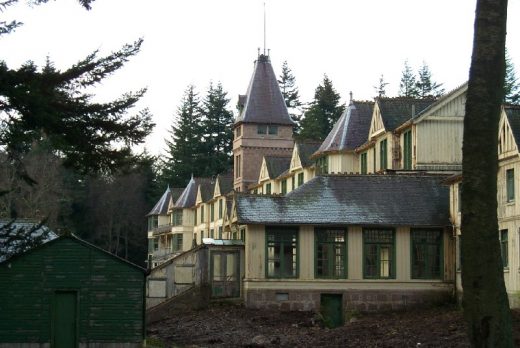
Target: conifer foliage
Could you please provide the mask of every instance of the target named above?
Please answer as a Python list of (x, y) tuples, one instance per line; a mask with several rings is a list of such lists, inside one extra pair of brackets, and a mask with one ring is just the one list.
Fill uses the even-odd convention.
[(191, 175), (197, 176), (201, 174), (201, 169), (204, 167), (200, 165), (203, 158), (204, 150), (202, 140), (203, 136), (202, 117), (199, 97), (193, 85), (189, 85), (186, 90), (179, 106), (176, 119), (170, 130), (171, 140), (166, 140), (167, 150), (166, 159), (164, 163), (162, 176), (167, 183), (174, 187), (180, 187), (185, 186)]
[(399, 96), (417, 98), (437, 97), (444, 93), (444, 89), (442, 88), (442, 84), (439, 84), (432, 80), (432, 75), (428, 65), (424, 62), (420, 69), (418, 71), (418, 77), (413, 71), (407, 61), (405, 61), (400, 83)]
[(296, 86), (296, 80), (291, 70), (288, 65), (287, 61), (284, 61), (282, 65), (282, 71), (279, 77), (278, 81), (282, 95), (284, 98), (287, 109), (288, 107), (289, 114), (292, 120), (296, 122), (297, 126), (295, 130), (297, 131), (299, 127), (301, 120), (301, 109), (302, 104), (300, 100), (298, 88)]
[(515, 67), (506, 49), (505, 64), (506, 62), (504, 88), (504, 99), (505, 103), (516, 104), (520, 103), (520, 84), (516, 76)]
[(316, 89), (314, 99), (309, 108), (305, 113), (301, 125), (300, 139), (324, 140), (345, 109), (345, 105), (340, 103), (340, 94), (336, 92), (330, 79), (325, 75), (322, 83)]
[(233, 136), (232, 130), (234, 121), (233, 114), (227, 107), (230, 101), (220, 82), (215, 87), (211, 82), (206, 96), (203, 101), (202, 110), (203, 119), (202, 124), (205, 150), (203, 154), (205, 157), (205, 176), (210, 176), (222, 173), (228, 170), (232, 164), (231, 159)]
[(417, 82), (416, 77), (412, 69), (408, 63), (408, 61), (405, 61), (400, 82), (399, 96), (408, 97), (415, 97), (418, 95), (417, 86), (416, 88)]
[(375, 86), (374, 87), (376, 94), (377, 97), (386, 97), (386, 86), (390, 83), (388, 83), (384, 80), (384, 76), (385, 75), (381, 74), (377, 85)]

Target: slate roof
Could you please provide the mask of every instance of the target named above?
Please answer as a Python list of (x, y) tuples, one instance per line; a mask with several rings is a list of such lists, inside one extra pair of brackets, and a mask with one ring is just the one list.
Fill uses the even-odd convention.
[(250, 82), (246, 96), (239, 96), (239, 104), (243, 105), (242, 110), (234, 123), (261, 123), (268, 124), (291, 125), (295, 124), (290, 117), (273, 70), (269, 57), (265, 55), (260, 55), (255, 63), (254, 71)]
[(172, 188), (170, 189), (171, 193), (171, 198), (168, 205), (168, 212), (175, 208), (174, 207), (175, 203), (183, 192), (184, 192), (184, 188)]
[(168, 213), (168, 209), (170, 201), (172, 197), (172, 194), (170, 188), (168, 187), (159, 200), (152, 209), (147, 215), (147, 216), (154, 215), (165, 215)]
[(271, 156), (264, 156), (265, 160), (270, 179), (273, 179), (277, 177), (284, 172), (289, 169), (291, 160), (291, 157)]
[(517, 146), (520, 146), (520, 105), (505, 105), (504, 108), (509, 124)]
[(192, 177), (184, 190), (175, 203), (173, 208), (189, 208), (195, 206), (197, 195), (198, 186), (202, 183), (207, 182), (213, 180), (210, 178), (194, 178)]
[(312, 156), (313, 158), (325, 153), (338, 151), (353, 150), (364, 143), (368, 140), (368, 135), (374, 106), (374, 102), (366, 101), (352, 101), (338, 120), (329, 134), (316, 152)]
[(441, 183), (447, 176), (409, 175), (326, 175), (316, 177), (285, 196), (277, 196), (236, 194), (236, 207), (239, 224), (286, 225), (353, 225), (376, 226), (449, 226), (449, 188)]
[(320, 147), (321, 143), (320, 142), (308, 141), (299, 141), (294, 145), (298, 147), (298, 151), (302, 167), (308, 167), (314, 164), (314, 161), (310, 159), (312, 158), (311, 157), (316, 150)]
[(381, 112), (381, 115), (386, 131), (392, 131), (408, 120), (416, 117), (425, 109), (437, 100), (433, 98), (428, 98), (420, 99), (405, 97), (388, 98), (384, 97), (377, 97), (376, 102), (378, 105)]
[(201, 193), (202, 202), (206, 202), (212, 199), (214, 194), (215, 186), (215, 180), (204, 180), (199, 183), (199, 186)]
[(219, 187), (221, 195), (225, 195), (233, 190), (233, 175), (232, 173), (229, 173), (225, 174), (220, 174), (218, 175), (218, 179)]

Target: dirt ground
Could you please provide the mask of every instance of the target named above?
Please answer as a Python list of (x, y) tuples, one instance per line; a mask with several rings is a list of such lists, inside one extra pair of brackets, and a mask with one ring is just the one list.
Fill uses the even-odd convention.
[[(461, 311), (454, 307), (444, 307), (403, 312), (378, 314), (364, 314), (351, 319), (343, 326), (332, 329), (324, 327), (316, 314), (305, 312), (284, 312), (246, 309), (240, 305), (213, 305), (207, 310), (182, 312), (173, 318), (152, 324), (148, 329), (149, 341), (161, 347), (309, 347), (469, 347)], [(515, 346), (520, 347), (520, 311), (513, 311), (513, 326)]]

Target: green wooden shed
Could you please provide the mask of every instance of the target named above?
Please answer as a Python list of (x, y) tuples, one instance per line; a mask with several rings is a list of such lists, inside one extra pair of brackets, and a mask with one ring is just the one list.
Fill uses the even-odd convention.
[(24, 253), (13, 257), (0, 263), (0, 347), (70, 347), (119, 347), (123, 348), (142, 347), (145, 337), (145, 312), (144, 291), (146, 270), (109, 253), (72, 235), (59, 237)]

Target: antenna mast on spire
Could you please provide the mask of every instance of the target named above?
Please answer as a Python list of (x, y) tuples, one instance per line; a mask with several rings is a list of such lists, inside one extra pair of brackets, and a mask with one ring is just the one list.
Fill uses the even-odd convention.
[(264, 55), (266, 55), (266, 11), (265, 0), (263, 4), (264, 6)]

